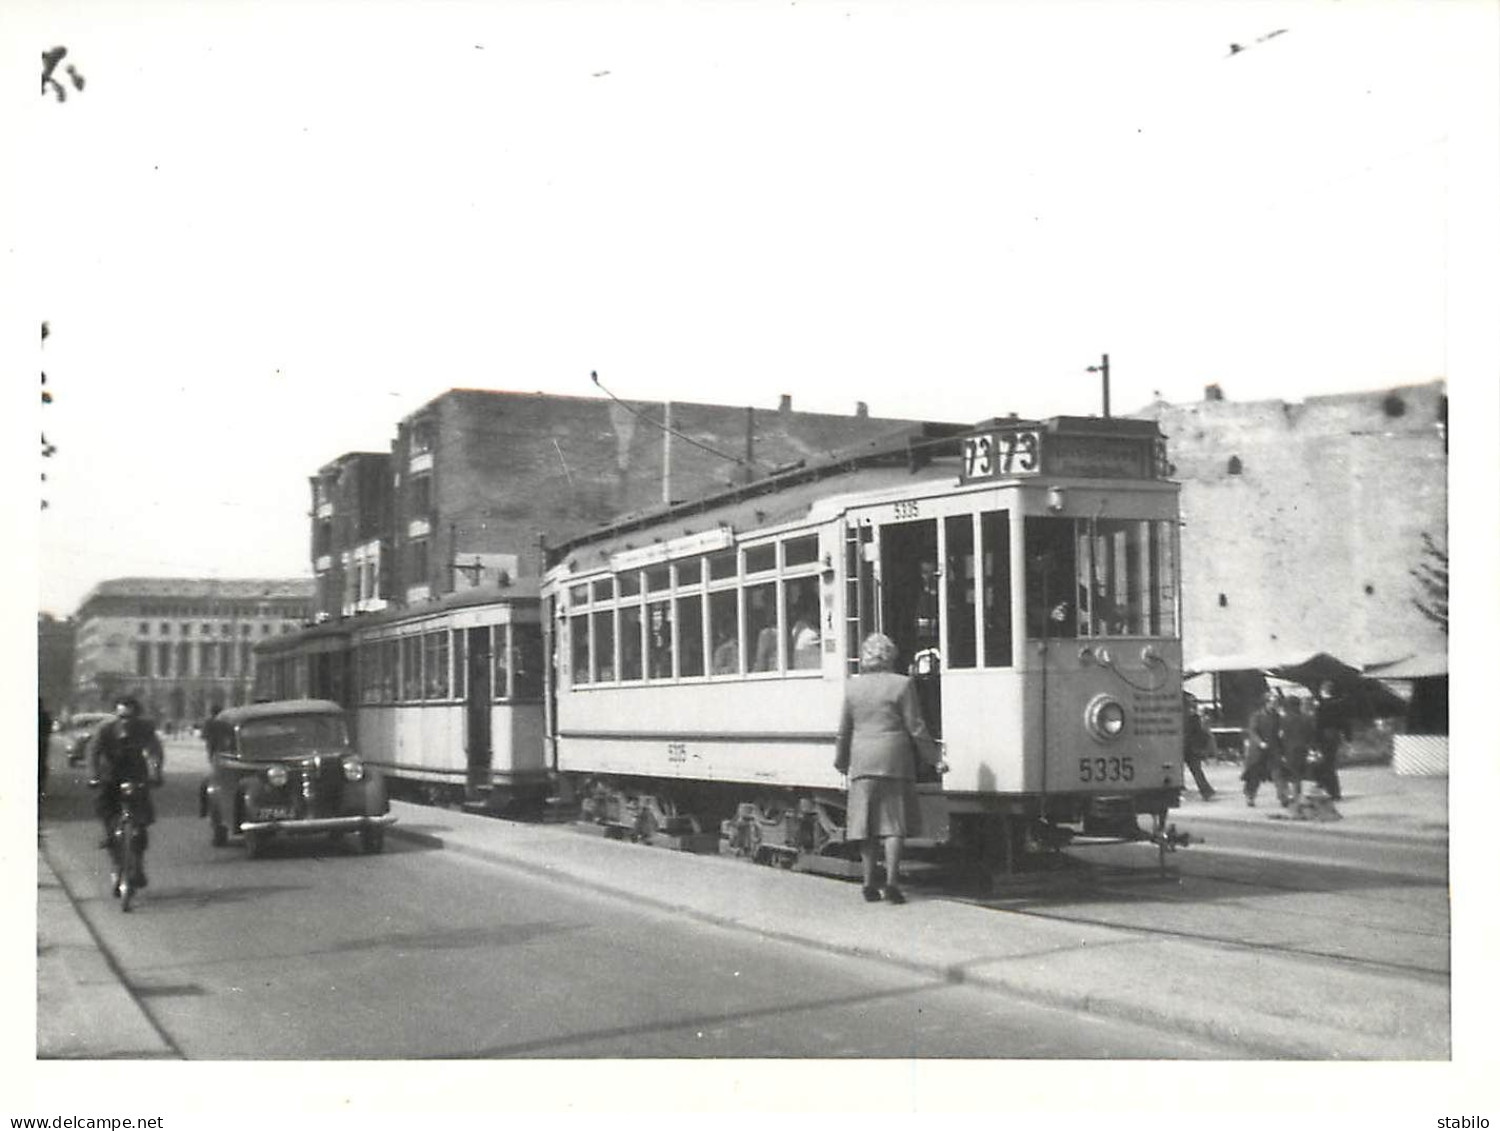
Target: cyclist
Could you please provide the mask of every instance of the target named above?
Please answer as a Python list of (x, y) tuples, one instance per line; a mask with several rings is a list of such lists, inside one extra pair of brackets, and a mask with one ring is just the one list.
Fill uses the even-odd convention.
[[(139, 782), (144, 792), (143, 825), (154, 824), (154, 810), (149, 791), (151, 778), (148, 755), (161, 756), (161, 744), (153, 723), (142, 716), (140, 703), (134, 696), (123, 695), (115, 703), (115, 718), (102, 725), (94, 738), (93, 760), (94, 774), (99, 783), (96, 811), (102, 823), (104, 834), (100, 847), (108, 849), (113, 822), (120, 809), (119, 786), (126, 781)], [(136, 888), (144, 888), (148, 884), (143, 870), (133, 881)], [(143, 827), (142, 854), (146, 848), (145, 831)]]

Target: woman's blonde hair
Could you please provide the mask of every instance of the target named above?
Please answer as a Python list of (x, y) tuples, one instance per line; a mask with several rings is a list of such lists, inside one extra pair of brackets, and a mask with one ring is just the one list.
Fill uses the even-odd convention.
[(893, 671), (899, 653), (895, 643), (887, 636), (880, 633), (872, 633), (864, 639), (860, 649), (859, 666), (861, 672)]

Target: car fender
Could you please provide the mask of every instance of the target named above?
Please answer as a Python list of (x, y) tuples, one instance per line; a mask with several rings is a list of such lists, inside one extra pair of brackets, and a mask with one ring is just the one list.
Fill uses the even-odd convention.
[(380, 816), (389, 812), (389, 803), (384, 778), (378, 772), (366, 766), (365, 775), (360, 781), (348, 784), (345, 788), (343, 809), (347, 812), (368, 816)]

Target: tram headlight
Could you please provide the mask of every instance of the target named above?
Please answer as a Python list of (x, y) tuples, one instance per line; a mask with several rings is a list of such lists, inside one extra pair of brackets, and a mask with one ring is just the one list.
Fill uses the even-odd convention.
[(1085, 724), (1090, 733), (1099, 741), (1110, 742), (1118, 739), (1124, 732), (1126, 715), (1124, 706), (1116, 699), (1107, 694), (1100, 694), (1090, 701), (1085, 709)]

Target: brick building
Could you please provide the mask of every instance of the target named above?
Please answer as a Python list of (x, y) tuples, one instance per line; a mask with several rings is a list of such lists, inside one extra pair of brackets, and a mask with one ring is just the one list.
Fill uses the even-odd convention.
[(1436, 382), (1387, 390), (1310, 398), (1302, 402), (1225, 400), (1211, 387), (1205, 401), (1184, 405), (1159, 403), (1137, 415), (1158, 420), (1182, 486), (1185, 657), (1276, 656), (1324, 650), (1359, 666), (1447, 648), (1445, 635), (1414, 603), (1423, 595), (1411, 572), (1424, 558), (1426, 534), (1441, 548), (1447, 545), (1447, 403), (1445, 382)]
[(540, 538), (561, 539), (614, 519), (765, 474), (775, 469), (922, 428), (916, 421), (869, 417), (862, 404), (850, 415), (796, 412), (787, 396), (775, 410), (676, 402), (622, 402), (600, 398), (457, 389), (439, 396), (399, 423), (386, 474), (387, 497), (374, 484), (383, 456), (354, 452), (328, 464), (313, 480), (314, 562), (320, 620), (385, 606), (417, 603), (465, 588), (500, 585), (541, 574)]
[(148, 713), (163, 722), (196, 722), (214, 707), (249, 703), (253, 685), (253, 643), (303, 627), (312, 616), (313, 584), (310, 580), (123, 578), (101, 582), (86, 596), (73, 619), (77, 627), (70, 708), (75, 712), (108, 709), (114, 696), (128, 692), (140, 698)]

